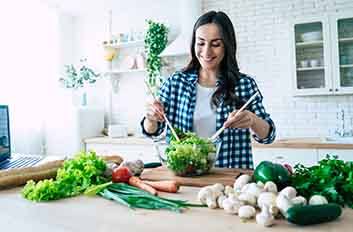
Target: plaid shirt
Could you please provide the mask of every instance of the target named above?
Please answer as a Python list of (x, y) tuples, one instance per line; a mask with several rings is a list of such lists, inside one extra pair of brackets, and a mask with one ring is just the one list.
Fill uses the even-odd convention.
[[(189, 131), (193, 131), (193, 117), (196, 101), (196, 85), (198, 78), (198, 74), (195, 70), (194, 72), (176, 72), (164, 82), (160, 90), (160, 100), (164, 106), (165, 113), (173, 127), (181, 130), (185, 132)], [(251, 135), (249, 129), (228, 128), (219, 136), (222, 141), (219, 156), (215, 166), (221, 167), (253, 169), (253, 165), (251, 141)], [(267, 144), (274, 142), (276, 133), (275, 126), (268, 113), (267, 114), (262, 103), (262, 97), (261, 92), (249, 105), (247, 109), (254, 113), (259, 117), (269, 123), (270, 127), (269, 135), (265, 138), (261, 139), (254, 134), (253, 138), (260, 143)], [(238, 86), (235, 87), (235, 93), (238, 98), (245, 103), (253, 94), (259, 90), (254, 79), (244, 74), (241, 74)], [(220, 129), (230, 113), (234, 110), (230, 105), (226, 105), (222, 101), (216, 110), (216, 129)], [(150, 134), (145, 131), (143, 127), (144, 118), (141, 123), (143, 133), (148, 136), (157, 136), (161, 134), (165, 127), (165, 122), (158, 124), (158, 129), (154, 134)], [(171, 137), (171, 131), (167, 127), (167, 142)]]

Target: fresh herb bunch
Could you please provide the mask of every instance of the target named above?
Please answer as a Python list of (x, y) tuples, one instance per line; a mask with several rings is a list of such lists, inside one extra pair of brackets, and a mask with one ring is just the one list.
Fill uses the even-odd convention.
[(97, 156), (95, 152), (91, 151), (87, 153), (83, 152), (79, 153), (72, 159), (65, 161), (62, 167), (58, 169), (56, 178), (55, 180), (51, 179), (42, 180), (36, 183), (32, 180), (27, 182), (22, 191), (22, 196), (31, 201), (46, 201), (59, 199), (78, 195), (85, 191), (90, 186), (107, 182), (107, 179), (102, 175), (106, 169), (106, 164), (104, 160)]
[(158, 83), (160, 76), (160, 70), (162, 65), (161, 61), (160, 54), (165, 48), (167, 44), (168, 40), (168, 28), (162, 23), (155, 22), (151, 20), (147, 20), (148, 27), (147, 30), (144, 41), (145, 45), (145, 50), (147, 57), (146, 64), (147, 62), (147, 67), (148, 77), (147, 81), (151, 87), (155, 87)]
[(198, 137), (195, 133), (189, 132), (182, 134), (179, 132), (180, 137), (180, 141), (172, 139), (170, 145), (166, 150), (167, 158), (167, 166), (177, 174), (180, 175), (187, 175), (202, 174), (207, 172), (212, 166), (216, 158), (210, 156), (210, 154), (216, 152), (216, 148), (214, 144), (208, 140), (203, 138)]
[(319, 164), (311, 167), (306, 167), (300, 164), (295, 165), (295, 171), (292, 177), (292, 184), (302, 196), (309, 198), (313, 195), (317, 194), (325, 196), (329, 202), (337, 203), (343, 206), (346, 205), (353, 209), (353, 162), (347, 162), (338, 159), (338, 156), (334, 156), (326, 155), (326, 158), (320, 161)]
[(182, 200), (177, 200), (171, 199), (155, 196), (145, 191), (141, 190), (137, 188), (124, 183), (115, 183), (111, 184), (107, 183), (108, 184), (103, 184), (101, 189), (99, 186), (95, 187), (95, 188), (100, 190), (96, 193), (105, 198), (109, 200), (113, 200), (132, 209), (138, 208), (151, 209), (165, 209), (177, 212), (182, 212), (182, 210), (191, 207), (203, 207), (203, 205), (195, 204), (191, 204), (186, 201)]
[(94, 72), (94, 71), (85, 64), (87, 60), (83, 59), (79, 61), (84, 64), (80, 67), (78, 71), (77, 70), (73, 64), (67, 65), (65, 65), (65, 78), (60, 78), (59, 81), (65, 88), (70, 88), (77, 89), (82, 87), (87, 83), (91, 84), (95, 83), (100, 76), (101, 75)]

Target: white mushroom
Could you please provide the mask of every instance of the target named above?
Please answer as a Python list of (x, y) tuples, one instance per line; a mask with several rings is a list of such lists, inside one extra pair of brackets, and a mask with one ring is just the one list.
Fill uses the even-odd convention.
[(225, 186), (224, 185), (220, 183), (217, 183), (211, 186), (211, 187), (218, 192), (223, 192), (225, 188)]
[(217, 200), (217, 204), (219, 208), (223, 208), (223, 201), (228, 198), (224, 195), (222, 195), (218, 197)]
[(257, 205), (259, 208), (263, 208), (263, 205), (272, 206), (276, 206), (276, 197), (277, 197), (275, 193), (271, 192), (264, 192), (260, 194), (257, 200)]
[(259, 188), (263, 189), (264, 187), (264, 183), (260, 181), (259, 181), (256, 183)]
[(275, 217), (276, 217), (281, 214), (278, 212), (280, 212), (279, 208), (275, 205), (271, 205), (269, 208), (269, 211), (271, 214), (272, 215)]
[(213, 194), (213, 198), (216, 200), (219, 196), (224, 195), (224, 185), (222, 184), (217, 184), (219, 183), (212, 185), (211, 187)]
[(238, 197), (239, 200), (243, 202), (244, 202), (245, 206), (246, 205), (256, 206), (256, 198), (253, 194), (249, 193), (245, 192), (247, 193), (241, 193)]
[(282, 215), (286, 217), (287, 214), (287, 210), (291, 207), (293, 206), (292, 202), (289, 200), (287, 196), (283, 194), (279, 194), (276, 199), (276, 205), (280, 211)]
[(253, 195), (257, 198), (260, 194), (261, 193), (265, 190), (264, 189), (260, 187), (255, 183), (249, 183), (251, 184), (247, 184), (242, 190), (242, 193), (249, 193)]
[(244, 174), (240, 176), (236, 179), (233, 188), (234, 186), (234, 190), (241, 190), (243, 187), (244, 186), (251, 181), (251, 176), (248, 175), (248, 174)]
[(207, 198), (206, 203), (208, 207), (209, 208), (213, 209), (217, 208), (218, 204), (217, 206), (217, 202), (216, 199), (212, 198)]
[(277, 194), (278, 191), (277, 186), (275, 183), (271, 181), (267, 181), (264, 186), (264, 191), (268, 192), (272, 192)]
[(239, 202), (240, 201), (236, 195), (231, 195), (227, 198), (230, 200), (234, 202)]
[(296, 197), (297, 192), (295, 188), (291, 186), (288, 186), (286, 187), (280, 191), (279, 195), (284, 195), (290, 200), (294, 198), (295, 197)]
[(223, 200), (222, 204), (223, 208), (225, 211), (226, 212), (230, 214), (237, 214), (239, 209), (242, 205), (242, 203), (238, 201), (234, 201), (233, 199), (226, 198), (228, 199)]
[(292, 205), (305, 205), (307, 204), (307, 200), (302, 196), (298, 196), (292, 199), (291, 198), (291, 202), (294, 204)]
[(256, 221), (257, 223), (266, 227), (272, 226), (274, 223), (274, 216), (270, 213), (268, 205), (263, 205), (261, 213), (257, 214), (256, 217)]
[(313, 195), (309, 200), (309, 205), (315, 205), (328, 204), (328, 203), (327, 199), (323, 196), (319, 195)]
[(241, 219), (250, 219), (254, 217), (256, 213), (256, 211), (254, 207), (253, 206), (245, 205), (246, 206), (241, 206), (238, 211), (238, 214)]
[(198, 199), (201, 203), (206, 205), (207, 199), (211, 198), (212, 200), (213, 196), (213, 191), (211, 187), (210, 186), (206, 186), (206, 187), (201, 188), (199, 192), (198, 193)]
[(234, 197), (239, 198), (237, 197), (241, 194), (240, 193), (234, 192), (232, 194), (232, 192), (228, 194), (228, 197)]
[(230, 186), (225, 186), (225, 188), (224, 192), (226, 196), (230, 196), (228, 195), (234, 193), (234, 189)]

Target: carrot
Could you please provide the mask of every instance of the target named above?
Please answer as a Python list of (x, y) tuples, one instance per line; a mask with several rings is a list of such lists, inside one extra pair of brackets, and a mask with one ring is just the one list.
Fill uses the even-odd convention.
[(178, 182), (171, 180), (166, 180), (164, 181), (142, 181), (146, 184), (147, 184), (160, 191), (172, 193), (174, 193), (178, 192), (180, 186)]
[(139, 177), (133, 176), (131, 178), (130, 176), (128, 183), (133, 186), (139, 188), (148, 192), (153, 195), (158, 195), (158, 194), (157, 190), (152, 187), (149, 185), (144, 183)]

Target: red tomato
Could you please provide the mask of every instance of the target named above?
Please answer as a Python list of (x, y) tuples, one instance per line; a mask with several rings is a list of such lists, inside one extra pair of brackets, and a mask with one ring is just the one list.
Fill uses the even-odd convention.
[(132, 175), (131, 171), (126, 167), (119, 167), (115, 169), (114, 169), (112, 173), (112, 181), (115, 182), (123, 182), (128, 183), (129, 179)]

